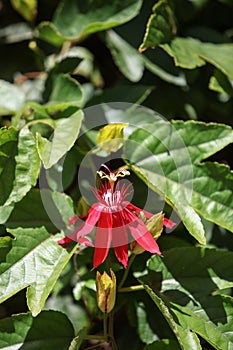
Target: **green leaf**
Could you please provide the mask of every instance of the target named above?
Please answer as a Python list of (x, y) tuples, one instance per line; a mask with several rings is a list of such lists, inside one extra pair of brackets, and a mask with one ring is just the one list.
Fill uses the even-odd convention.
[(149, 96), (153, 89), (153, 88), (154, 87), (137, 84), (138, 85), (118, 85), (114, 87), (110, 88), (106, 88), (100, 92), (90, 100), (90, 104), (87, 105), (94, 105), (106, 102), (108, 103), (111, 102), (126, 102), (138, 104), (142, 103)]
[(233, 231), (232, 223), (233, 221), (233, 206), (232, 199), (233, 177), (227, 166), (214, 163), (199, 164), (200, 161), (218, 151), (233, 140), (233, 133), (231, 128), (227, 126), (219, 124), (207, 124), (193, 121), (183, 122), (175, 121), (171, 123), (161, 120), (160, 121), (137, 129), (130, 135), (128, 140), (125, 145), (124, 157), (129, 163), (138, 176), (158, 193), (177, 210), (184, 224), (192, 235), (201, 243), (205, 243), (204, 230), (199, 215), (221, 226)]
[[(66, 88), (67, 90), (69, 85), (72, 94), (72, 89), (76, 90), (75, 94), (77, 100), (77, 95), (80, 94), (80, 99), (84, 98), (83, 97), (82, 94), (81, 87), (77, 82), (76, 80), (74, 81), (70, 78), (68, 74), (71, 74), (78, 66), (82, 60), (79, 56), (70, 53), (70, 57), (68, 52), (66, 57), (62, 58), (62, 59), (55, 56), (52, 61), (50, 57), (49, 64), (49, 73), (46, 81), (45, 88), (45, 92), (44, 94), (45, 98), (49, 98), (50, 95), (54, 86), (55, 87), (57, 83), (63, 85), (62, 82), (67, 85), (68, 85)], [(73, 88), (72, 87), (72, 82), (74, 86)], [(64, 95), (62, 100), (63, 102), (64, 97)], [(76, 91), (79, 89), (81, 91)], [(60, 97), (59, 100), (60, 102)]]
[(103, 149), (109, 152), (115, 152), (122, 147), (124, 138), (124, 128), (128, 126), (127, 122), (126, 124), (109, 124), (102, 128), (99, 132), (97, 136), (97, 143), (101, 149)]
[[(171, 339), (164, 339), (162, 340), (153, 342), (153, 343), (146, 346), (143, 350), (176, 350), (180, 350), (180, 348), (178, 344), (175, 340)], [(193, 347), (192, 349), (194, 349)]]
[(140, 53), (150, 47), (154, 47), (160, 44), (164, 44), (165, 43), (170, 42), (176, 33), (176, 20), (173, 12), (171, 7), (169, 6), (169, 2), (166, 0), (161, 0), (156, 3), (152, 9), (153, 13), (150, 17), (146, 28), (146, 32), (144, 36), (143, 41), (139, 48)]
[(167, 321), (169, 325), (174, 333), (179, 343), (181, 349), (183, 350), (187, 350), (191, 349), (196, 350), (201, 350), (202, 348), (200, 344), (200, 342), (196, 334), (191, 332), (187, 327), (181, 327), (180, 325), (176, 320), (168, 306), (160, 296), (159, 293), (157, 293), (151, 289), (148, 285), (144, 285), (145, 289), (152, 299)]
[(25, 95), (23, 91), (19, 87), (15, 86), (15, 85), (3, 80), (0, 80), (0, 115), (10, 115), (19, 110), (22, 106), (25, 100)]
[(56, 13), (52, 23), (50, 22), (42, 22), (38, 27), (39, 37), (55, 45), (60, 45), (66, 41), (79, 41), (84, 37), (93, 33), (105, 30), (122, 24), (128, 21), (137, 15), (142, 4), (142, 0), (127, 0), (123, 2), (120, 2), (116, 0), (110, 2), (110, 1), (99, 0), (94, 2), (90, 0), (86, 1), (85, 4), (80, 0), (64, 0), (61, 4)]
[(76, 80), (72, 78), (68, 75), (62, 74), (60, 74), (55, 76), (53, 83), (53, 87), (51, 93), (49, 97), (49, 104), (56, 105), (56, 110), (60, 105), (60, 108), (66, 108), (70, 105), (80, 106), (82, 102), (83, 96), (82, 90), (80, 85)]
[(19, 12), (19, 14), (23, 16), (27, 21), (33, 21), (35, 18), (37, 14), (37, 0), (11, 0), (11, 3), (15, 10)]
[(232, 63), (233, 49), (233, 44), (217, 44), (202, 42), (200, 40), (192, 38), (185, 38), (177, 37), (169, 44), (160, 45), (169, 55), (173, 57), (176, 65), (183, 68), (192, 69), (205, 65), (207, 62), (213, 65), (220, 70), (220, 71), (231, 79), (233, 79), (233, 67)]
[(232, 81), (229, 80), (221, 71), (217, 70), (216, 70), (214, 74), (211, 78), (209, 84), (209, 88), (214, 91), (216, 91), (222, 93), (226, 93), (230, 96), (233, 96), (233, 90)]
[(79, 350), (85, 337), (87, 333), (87, 329), (85, 328), (83, 328), (83, 329), (79, 331), (78, 335), (73, 339), (68, 350)]
[(159, 66), (157, 65), (146, 57), (145, 55), (142, 55), (145, 67), (152, 73), (159, 77), (161, 79), (171, 84), (173, 84), (177, 86), (187, 86), (186, 78), (185, 77), (183, 73), (179, 74), (178, 76), (170, 74)]
[(21, 290), (27, 287), (27, 304), (34, 317), (40, 313), (48, 296), (51, 292), (55, 284), (61, 273), (73, 254), (73, 251), (69, 252), (58, 245), (57, 240), (62, 237), (60, 234), (53, 236), (49, 235), (47, 231), (43, 228), (25, 228), (9, 229), (9, 232), (16, 238), (12, 243), (12, 248), (6, 256), (6, 261), (3, 261), (0, 266), (0, 283), (1, 287), (0, 296), (0, 302), (4, 301)]
[(219, 250), (190, 247), (172, 249), (163, 253), (163, 258), (154, 255), (148, 262), (149, 275), (143, 278), (144, 281), (152, 281), (145, 288), (165, 317), (173, 330), (177, 329), (179, 333), (177, 338), (181, 344), (184, 340), (181, 338), (181, 343), (179, 339), (180, 331), (188, 332), (192, 331), (198, 334), (217, 349), (227, 349), (231, 348), (233, 339), (231, 331), (233, 322), (232, 305), (232, 300), (213, 295), (219, 289), (229, 288), (233, 286), (232, 270), (233, 266), (233, 253)]
[[(20, 130), (18, 140), (18, 149), (15, 141), (16, 131), (12, 128), (6, 131), (6, 129), (2, 129), (3, 137), (2, 142), (4, 143), (1, 148), (2, 148), (4, 154), (6, 147), (8, 148), (5, 154), (5, 157), (2, 157), (2, 164), (0, 193), (1, 195), (0, 218), (1, 223), (5, 222), (13, 209), (15, 203), (20, 201), (26, 194), (36, 183), (40, 169), (40, 162), (37, 151), (34, 137), (27, 127), (25, 127)], [(7, 138), (13, 136), (12, 142)], [(10, 133), (7, 137), (5, 133)], [(19, 154), (16, 154), (17, 150)]]
[(74, 331), (72, 325), (67, 317), (62, 313), (55, 311), (43, 311), (36, 317), (32, 317), (31, 313), (16, 315), (0, 320), (1, 337), (0, 340), (0, 349), (7, 350), (27, 349), (40, 350), (52, 350), (50, 349), (62, 350), (67, 349), (70, 342), (74, 335)]
[(16, 204), (9, 218), (6, 223), (6, 227), (11, 228), (15, 228), (20, 227), (25, 228), (36, 227), (40, 227), (44, 226), (48, 232), (55, 233), (58, 229), (66, 231), (67, 226), (69, 218), (74, 215), (73, 203), (70, 197), (63, 193), (60, 193), (55, 191), (51, 191), (47, 189), (41, 189), (40, 191), (37, 189), (32, 189), (23, 199), (23, 200)]
[(71, 148), (74, 144), (78, 136), (83, 118), (83, 114), (81, 110), (79, 110), (67, 118), (57, 120), (52, 141), (50, 141), (43, 137), (39, 134), (37, 134), (37, 146), (40, 157), (46, 169), (50, 168), (60, 160)]
[(135, 49), (124, 40), (118, 34), (112, 30), (111, 30), (106, 33), (106, 38), (107, 44), (112, 54), (114, 60), (119, 69), (126, 78), (133, 82), (138, 82), (142, 78), (144, 69), (144, 64), (143, 59), (136, 49)]

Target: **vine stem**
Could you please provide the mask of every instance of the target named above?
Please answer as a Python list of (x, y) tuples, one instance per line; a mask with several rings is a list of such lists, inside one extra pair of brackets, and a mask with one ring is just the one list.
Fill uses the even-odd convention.
[(132, 264), (136, 256), (135, 254), (132, 254), (129, 260), (128, 266), (127, 267), (124, 272), (123, 276), (119, 284), (118, 289), (118, 290), (121, 289), (125, 282), (127, 278)]

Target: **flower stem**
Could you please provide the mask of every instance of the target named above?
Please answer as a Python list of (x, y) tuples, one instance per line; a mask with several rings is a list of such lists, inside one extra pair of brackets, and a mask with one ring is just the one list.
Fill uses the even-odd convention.
[(144, 286), (142, 285), (134, 285), (136, 286), (131, 286), (118, 289), (118, 292), (132, 292), (137, 291), (144, 290)]
[(104, 337), (105, 340), (108, 341), (108, 332), (107, 321), (108, 317), (107, 313), (104, 313), (103, 323)]
[(134, 260), (136, 256), (135, 254), (132, 254), (129, 260), (128, 266), (127, 267), (124, 272), (123, 276), (119, 284), (118, 289), (118, 290), (121, 289), (125, 282), (128, 276), (129, 272), (129, 271)]

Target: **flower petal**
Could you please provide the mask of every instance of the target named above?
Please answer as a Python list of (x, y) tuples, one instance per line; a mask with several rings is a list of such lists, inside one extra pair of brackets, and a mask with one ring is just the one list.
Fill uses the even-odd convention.
[(94, 258), (94, 268), (97, 268), (100, 264), (104, 262), (108, 254), (110, 245), (111, 245), (112, 235), (112, 225), (113, 221), (111, 213), (104, 212), (99, 216), (98, 225), (96, 231), (95, 245)]
[(82, 236), (84, 236), (91, 232), (94, 229), (95, 225), (99, 219), (99, 218), (101, 214), (101, 210), (97, 210), (95, 207), (101, 208), (98, 204), (94, 204), (89, 210), (87, 216), (87, 218), (80, 230), (78, 230), (77, 235), (77, 239)]
[(57, 241), (58, 244), (60, 245), (64, 245), (73, 241), (73, 239), (72, 239), (68, 236), (65, 237)]
[(115, 254), (118, 260), (124, 267), (125, 268), (127, 267), (128, 261), (128, 244), (120, 246), (115, 246), (114, 249)]
[(113, 220), (112, 241), (112, 246), (114, 247), (114, 251), (117, 258), (120, 263), (126, 268), (128, 263), (128, 233), (126, 223), (124, 222), (123, 215), (122, 215), (124, 209), (120, 211), (113, 214)]
[(152, 253), (161, 254), (161, 252), (158, 245), (149, 231), (142, 221), (134, 214), (127, 209), (125, 209), (125, 211), (129, 211), (125, 214), (129, 217), (131, 217), (131, 223), (127, 224), (133, 237), (142, 248)]
[(169, 219), (165, 218), (164, 217), (163, 225), (168, 228), (171, 229), (176, 225), (176, 223)]

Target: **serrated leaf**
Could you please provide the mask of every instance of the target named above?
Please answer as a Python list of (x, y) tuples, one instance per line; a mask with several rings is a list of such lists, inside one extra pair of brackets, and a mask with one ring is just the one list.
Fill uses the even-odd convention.
[(12, 242), (12, 248), (6, 256), (6, 260), (0, 264), (0, 283), (1, 287), (0, 294), (0, 302), (4, 301), (22, 289), (27, 288), (27, 300), (28, 306), (33, 316), (39, 314), (42, 309), (47, 298), (51, 292), (56, 282), (72, 255), (73, 251), (69, 252), (58, 245), (57, 240), (62, 237), (60, 234), (52, 236), (43, 228), (25, 228), (9, 229), (9, 232), (17, 238)]
[(201, 243), (205, 243), (204, 232), (202, 224), (198, 215), (200, 215), (211, 221), (232, 231), (233, 214), (232, 191), (233, 176), (228, 167), (215, 163), (208, 163), (200, 165), (199, 162), (222, 148), (232, 142), (233, 134), (231, 128), (220, 124), (207, 124), (190, 121), (186, 122), (175, 122), (169, 123), (162, 120), (157, 122), (135, 130), (129, 138), (129, 142), (126, 142), (124, 156), (137, 174), (145, 182), (176, 208), (184, 224), (192, 235)]
[(154, 47), (160, 44), (168, 43), (173, 38), (176, 33), (176, 20), (173, 12), (171, 7), (169, 6), (169, 2), (166, 0), (160, 0), (153, 6), (153, 13), (150, 17), (147, 24), (146, 31), (144, 36), (143, 41), (139, 48), (140, 53), (150, 47)]
[(52, 141), (50, 141), (43, 137), (39, 134), (37, 134), (37, 146), (40, 157), (46, 169), (50, 168), (60, 160), (71, 148), (74, 144), (78, 136), (83, 118), (83, 111), (79, 110), (70, 116), (70, 117), (57, 120)]
[(15, 10), (19, 12), (19, 14), (23, 16), (26, 20), (30, 22), (34, 20), (37, 14), (37, 0), (11, 0), (11, 3)]
[(66, 315), (57, 311), (43, 311), (36, 317), (32, 317), (31, 313), (16, 315), (0, 320), (0, 349), (5, 350), (31, 349), (36, 350), (49, 350), (53, 349), (60, 350), (68, 349), (67, 348), (71, 340), (74, 336), (74, 331), (72, 325)]
[[(3, 158), (3, 164), (5, 164), (4, 168), (1, 174), (1, 186), (0, 191), (1, 195), (0, 218), (0, 222), (3, 223), (7, 220), (13, 208), (15, 203), (20, 201), (26, 194), (36, 183), (40, 169), (40, 162), (37, 151), (34, 137), (28, 128), (26, 126), (20, 130), (18, 137), (18, 148), (15, 141), (7, 144), (11, 144), (7, 151), (6, 158)], [(14, 138), (15, 140), (16, 131), (11, 131), (14, 129), (9, 129), (10, 134), (15, 133)]]
[(111, 30), (106, 33), (106, 38), (107, 44), (112, 54), (114, 60), (119, 69), (126, 78), (133, 82), (138, 82), (142, 78), (144, 69), (144, 63), (143, 59), (136, 49), (135, 49), (130, 45), (122, 38), (118, 34), (112, 30)]
[(82, 1), (70, 0), (64, 0), (57, 10), (53, 22), (42, 22), (38, 27), (39, 37), (55, 45), (60, 45), (66, 41), (79, 41), (84, 37), (90, 34), (108, 29), (122, 24), (128, 21), (137, 15), (142, 4), (142, 0), (129, 0), (122, 2), (116, 0), (112, 1), (107, 1), (101, 0), (97, 2), (94, 2), (90, 0), (83, 4)]
[(220, 70), (220, 71), (231, 79), (233, 79), (233, 67), (232, 63), (233, 49), (233, 44), (217, 44), (202, 42), (200, 40), (192, 38), (185, 38), (177, 37), (169, 44), (160, 45), (169, 55), (173, 57), (176, 65), (183, 68), (192, 69), (205, 65), (207, 62), (213, 65)]

